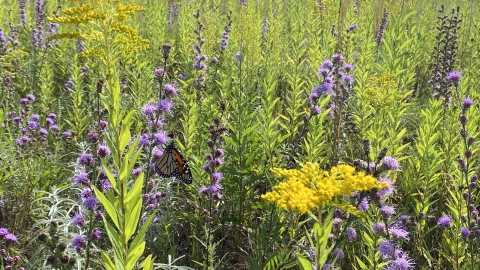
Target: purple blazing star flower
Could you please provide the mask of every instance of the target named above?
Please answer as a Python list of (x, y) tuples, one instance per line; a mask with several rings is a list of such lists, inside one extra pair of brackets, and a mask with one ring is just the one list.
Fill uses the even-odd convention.
[(464, 100), (462, 104), (462, 109), (465, 111), (469, 109), (473, 104), (474, 103), (470, 98), (466, 97), (464, 97)]
[(79, 165), (83, 165), (88, 166), (92, 165), (94, 160), (93, 159), (93, 155), (88, 153), (84, 153), (80, 154), (77, 160), (77, 162)]
[(224, 155), (224, 150), (219, 148), (215, 150), (215, 157), (220, 157)]
[(378, 245), (378, 249), (381, 255), (384, 259), (391, 258), (393, 255), (395, 251), (395, 247), (390, 241), (386, 240), (387, 241), (380, 242)]
[(75, 89), (75, 85), (73, 81), (73, 78), (70, 78), (64, 85), (64, 87), (68, 89), (69, 91), (70, 89), (73, 90)]
[(82, 199), (88, 198), (93, 196), (93, 191), (89, 188), (84, 188), (80, 193), (80, 198), (84, 198)]
[(107, 190), (111, 189), (112, 186), (110, 181), (107, 179), (108, 180), (103, 180), (101, 181), (101, 185), (100, 187), (103, 192), (103, 190)]
[(401, 168), (397, 160), (394, 158), (390, 156), (386, 156), (382, 159), (382, 163), (386, 168), (386, 169), (391, 171), (400, 170)]
[(142, 168), (140, 167), (138, 168), (133, 169), (131, 174), (134, 176), (138, 176), (142, 170)]
[(72, 220), (73, 225), (76, 226), (82, 227), (85, 226), (85, 219), (83, 214), (81, 213), (79, 213), (73, 217)]
[(9, 232), (7, 228), (0, 228), (0, 239), (4, 239), (7, 234), (9, 234)]
[(107, 148), (109, 147), (105, 145), (101, 145), (98, 147), (97, 154), (102, 158), (109, 156), (110, 156), (111, 152), (109, 148)]
[(366, 197), (364, 197), (361, 202), (357, 207), (357, 209), (363, 212), (369, 211), (368, 210), (370, 205), (369, 204), (369, 199)]
[(97, 240), (100, 239), (102, 231), (97, 229), (93, 231), (92, 230), (91, 237), (93, 240)]
[(9, 233), (5, 235), (4, 238), (5, 243), (8, 245), (15, 243), (18, 243), (18, 239), (17, 236), (11, 233)]
[(384, 235), (386, 232), (386, 227), (385, 223), (381, 222), (377, 223), (374, 223), (373, 226), (373, 232), (378, 235)]
[(215, 184), (211, 185), (208, 189), (209, 193), (211, 193), (212, 194), (217, 192), (223, 188), (221, 184)]
[(467, 228), (461, 228), (461, 230), (460, 231), (463, 238), (468, 238), (471, 234), (470, 230)]
[(86, 199), (85, 198), (84, 203), (83, 201), (85, 207), (89, 210), (95, 210), (95, 209), (98, 205), (99, 204), (99, 200), (97, 198), (93, 197), (90, 197)]
[(384, 200), (395, 192), (395, 187), (393, 184), (392, 180), (387, 177), (383, 177), (379, 179), (381, 183), (387, 183), (388, 187), (382, 189), (377, 192), (378, 197), (379, 195), (380, 200)]
[(155, 77), (158, 78), (163, 78), (161, 77), (165, 78), (166, 76), (164, 69), (163, 69), (159, 67), (157, 67), (156, 69), (155, 67), (154, 73), (153, 71)]
[(350, 26), (345, 30), (348, 32), (352, 31), (356, 29), (358, 25), (356, 24), (354, 24)]
[(333, 64), (331, 60), (325, 60), (322, 64), (320, 68), (329, 70), (330, 69), (333, 67)]
[(390, 226), (388, 230), (391, 235), (392, 238), (395, 239), (403, 239), (408, 241), (409, 239), (408, 235), (409, 233), (405, 230), (401, 228), (397, 225), (399, 224), (395, 224), (391, 226)]
[(153, 135), (153, 141), (154, 145), (161, 145), (165, 144), (168, 140), (169, 139), (167, 135), (165, 133), (159, 132), (154, 134)]
[(39, 124), (35, 121), (28, 121), (27, 124), (28, 125), (30, 129), (35, 129), (38, 125)]
[(167, 95), (172, 96), (176, 96), (177, 94), (177, 92), (174, 86), (170, 84), (165, 84), (164, 88), (166, 96)]
[(138, 144), (138, 147), (140, 147), (144, 146), (149, 145), (150, 142), (149, 141), (148, 134), (142, 134), (140, 137)]
[(199, 189), (199, 193), (205, 195), (207, 195), (209, 190), (205, 185), (201, 185), (203, 186)]
[(148, 117), (154, 116), (154, 115), (156, 111), (156, 107), (154, 105), (148, 104), (146, 105), (145, 105), (142, 111), (142, 114)]
[(332, 252), (331, 254), (335, 257), (338, 259), (336, 260), (343, 260), (345, 257), (343, 250), (339, 249), (340, 248), (335, 248)]
[(380, 213), (383, 217), (388, 219), (392, 217), (395, 213), (395, 211), (394, 207), (387, 205), (383, 205), (379, 210)]
[(168, 100), (163, 99), (159, 101), (158, 105), (158, 109), (163, 112), (166, 112), (171, 113), (172, 105)]
[(438, 225), (442, 228), (450, 228), (451, 226), (451, 220), (450, 216), (446, 215), (445, 215), (441, 217), (440, 217), (437, 223), (437, 225)]
[(345, 63), (347, 64), (343, 64), (345, 65), (343, 66), (346, 72), (347, 71), (348, 72), (353, 69), (353, 65), (348, 63)]
[(223, 177), (222, 173), (220, 172), (216, 172), (212, 174), (212, 179), (216, 182), (222, 179)]
[(82, 235), (78, 235), (74, 237), (73, 236), (72, 242), (72, 246), (75, 248), (82, 248), (84, 247), (86, 242), (84, 237)]
[(40, 116), (37, 114), (32, 114), (31, 116), (31, 120), (37, 122), (39, 120)]
[(341, 226), (343, 222), (341, 218), (334, 218), (332, 224), (334, 225), (331, 225), (335, 228), (340, 228), (340, 226)]
[(77, 184), (86, 185), (88, 185), (90, 182), (89, 177), (88, 179), (88, 174), (85, 172), (80, 172), (74, 179)]
[(400, 270), (404, 270), (413, 269), (415, 268), (415, 264), (411, 258), (403, 251), (399, 250), (401, 251), (396, 251), (395, 254), (396, 259), (390, 262), (389, 266), (385, 269)]
[(452, 82), (455, 86), (457, 86), (459, 82), (461, 77), (461, 73), (457, 71), (453, 71), (449, 73), (446, 78), (447, 80)]
[(355, 241), (357, 238), (357, 233), (355, 229), (351, 227), (348, 227), (346, 230), (347, 237), (349, 241)]
[(317, 106), (314, 106), (312, 109), (312, 115), (319, 115), (321, 113), (321, 109)]

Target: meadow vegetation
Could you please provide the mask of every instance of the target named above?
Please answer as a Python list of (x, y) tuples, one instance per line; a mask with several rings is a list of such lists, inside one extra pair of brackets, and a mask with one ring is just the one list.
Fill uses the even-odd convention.
[(82, 1), (2, 0), (0, 14), (0, 269), (312, 269), (477, 269), (480, 262), (480, 230), (478, 174), (479, 135), (480, 19), (477, 0), (200, 0), (88, 0)]

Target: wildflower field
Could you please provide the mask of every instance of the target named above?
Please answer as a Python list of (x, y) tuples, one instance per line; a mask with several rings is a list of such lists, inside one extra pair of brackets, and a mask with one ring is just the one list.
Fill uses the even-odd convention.
[(477, 184), (479, 171), (480, 75), (480, 2), (476, 0), (112, 0), (51, 1), (41, 0), (3, 0), (0, 6), (0, 270), (7, 269), (250, 269), (254, 270), (293, 269), (389, 269), (480, 269), (480, 190)]

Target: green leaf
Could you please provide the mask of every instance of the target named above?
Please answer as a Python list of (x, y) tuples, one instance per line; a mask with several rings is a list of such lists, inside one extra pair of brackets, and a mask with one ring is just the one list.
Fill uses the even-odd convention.
[(362, 270), (363, 269), (368, 270), (369, 268), (358, 256), (355, 256), (357, 262), (360, 266)]
[(112, 245), (114, 251), (115, 265), (119, 266), (119, 264), (123, 265), (122, 258), (126, 251), (122, 249), (124, 245), (123, 240), (121, 237), (113, 227), (106, 221), (105, 216), (104, 218), (105, 228), (108, 236)]
[[(118, 188), (116, 180), (112, 172), (108, 169), (106, 165), (102, 162), (104, 170), (113, 188), (114, 187), (118, 192)], [(111, 147), (110, 149), (112, 149)]]
[(127, 195), (125, 200), (126, 208), (127, 209), (125, 219), (127, 223), (125, 231), (125, 238), (128, 239), (134, 234), (137, 228), (140, 219), (142, 203), (141, 195), (143, 183), (143, 171), (138, 177), (131, 191)]
[(104, 265), (107, 270), (117, 270), (117, 269), (112, 261), (106, 252), (102, 250), (101, 253), (102, 257), (102, 261)]
[(145, 235), (148, 228), (153, 220), (154, 216), (155, 216), (156, 212), (154, 211), (145, 222), (137, 233), (137, 234), (134, 239), (131, 243), (130, 248), (135, 248), (136, 246), (141, 244), (144, 240)]
[(102, 204), (111, 220), (113, 221), (118, 230), (120, 230), (120, 226), (118, 222), (118, 216), (116, 210), (112, 204), (110, 202), (104, 195), (101, 191), (99, 191), (94, 185), (93, 187), (94, 191), (96, 196)]
[[(123, 153), (123, 152), (130, 141), (131, 139), (130, 127), (131, 125), (131, 120), (135, 112), (136, 111), (132, 110), (122, 119), (122, 124), (120, 134), (120, 140), (118, 148), (121, 153)], [(139, 136), (137, 136), (137, 139), (139, 139)]]
[(139, 269), (149, 270), (153, 270), (153, 265), (154, 261), (152, 257), (152, 255), (148, 255), (146, 259), (145, 257), (145, 260), (140, 264)]
[(311, 264), (309, 260), (305, 259), (301, 254), (297, 253), (297, 259), (299, 263), (300, 269), (303, 270), (313, 270), (312, 264)]
[(145, 240), (138, 245), (133, 248), (130, 247), (127, 256), (125, 264), (127, 270), (128, 269), (134, 269), (134, 267), (140, 257), (143, 253), (145, 249)]

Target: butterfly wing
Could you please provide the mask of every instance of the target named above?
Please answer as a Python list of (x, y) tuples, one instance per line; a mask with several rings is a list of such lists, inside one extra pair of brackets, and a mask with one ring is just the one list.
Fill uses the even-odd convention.
[(177, 163), (176, 175), (175, 176), (181, 180), (183, 182), (187, 184), (191, 184), (193, 179), (192, 178), (191, 172), (188, 163), (183, 157), (178, 150), (174, 148), (173, 150)]
[(171, 177), (175, 177), (179, 179), (183, 182), (187, 184), (191, 184), (193, 179), (191, 173), (190, 169), (187, 162), (183, 157), (179, 151), (175, 148), (173, 142), (167, 146), (164, 153), (160, 159), (156, 162), (155, 171), (162, 177), (167, 178)]
[(174, 149), (173, 144), (169, 144), (166, 148), (163, 154), (159, 160), (155, 163), (155, 171), (162, 177), (168, 178), (173, 176), (173, 175), (177, 169), (177, 164), (175, 156), (173, 150)]

